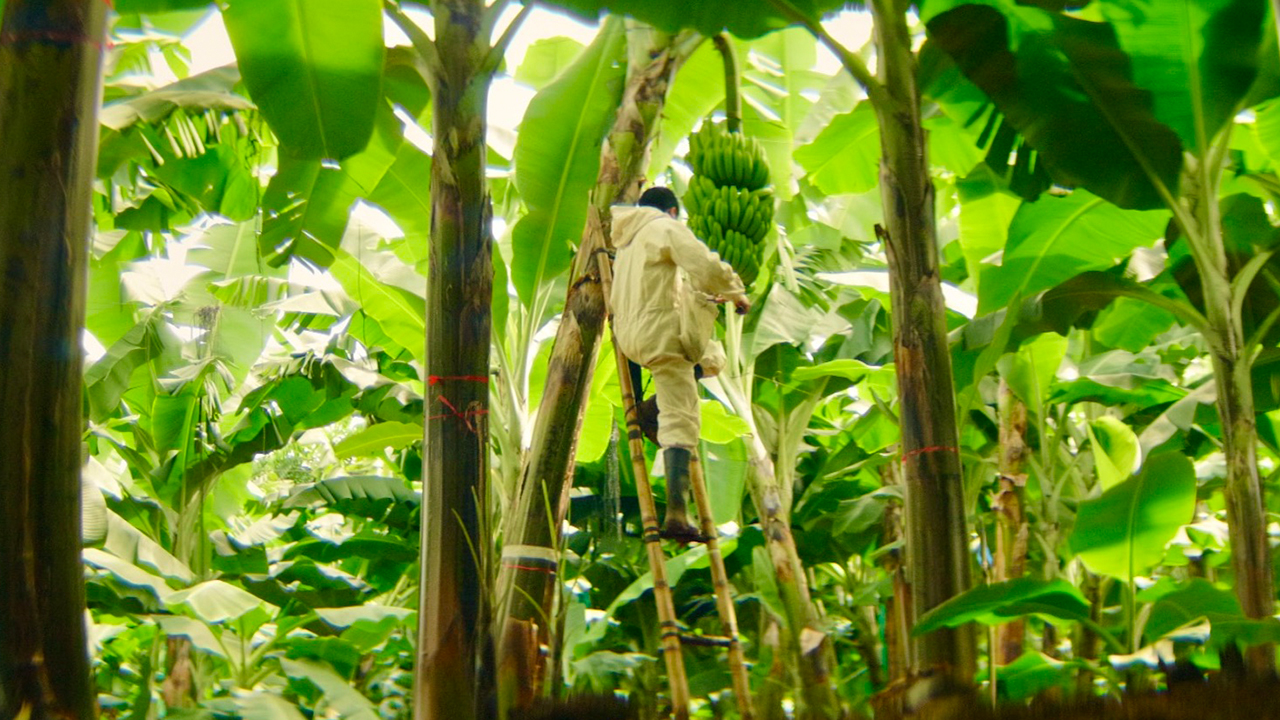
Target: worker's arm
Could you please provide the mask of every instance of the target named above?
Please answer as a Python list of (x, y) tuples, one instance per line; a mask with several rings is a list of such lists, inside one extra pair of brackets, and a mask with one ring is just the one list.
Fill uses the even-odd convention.
[(734, 303), (742, 313), (749, 307), (741, 280), (729, 265), (721, 260), (718, 254), (710, 249), (682, 224), (674, 220), (664, 226), (668, 252), (673, 262), (685, 271), (695, 288), (709, 295), (715, 296)]

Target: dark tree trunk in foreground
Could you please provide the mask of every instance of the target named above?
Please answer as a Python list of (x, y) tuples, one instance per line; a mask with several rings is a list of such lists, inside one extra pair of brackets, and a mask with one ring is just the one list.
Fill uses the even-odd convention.
[(0, 408), (4, 412), (5, 435), (0, 455), (0, 717), (86, 719), (94, 717), (96, 704), (86, 649), (79, 495), (82, 422), (81, 392), (83, 328), (102, 46), (106, 5), (100, 0), (7, 0), (0, 32)]
[[(952, 374), (945, 324), (945, 307), (941, 292), (935, 218), (935, 193), (929, 174), (911, 34), (906, 21), (906, 3), (880, 0), (874, 3), (880, 81), (887, 97), (875, 103), (882, 144), (880, 176), (885, 225), (882, 236), (889, 262), (896, 370), (900, 395), (900, 417), (908, 572), (916, 617), (969, 588), (970, 577), (966, 522)], [(915, 638), (916, 652), (912, 653), (913, 671), (936, 670), (951, 672), (964, 683), (973, 680), (976, 648), (971, 624), (954, 629), (940, 630)]]
[(435, 70), (432, 74), (434, 151), (431, 173), (431, 219), (426, 326), (427, 375), (423, 472), (422, 565), (415, 717), (421, 720), (485, 719), (493, 717), (493, 695), (481, 670), (488, 638), (490, 598), (488, 553), (493, 541), (485, 524), (488, 487), (488, 425), (491, 282), (491, 207), (486, 184), (486, 99), (492, 73), (484, 68), (490, 47), (484, 5), (477, 0), (443, 0), (431, 4), (435, 25)]
[[(530, 453), (523, 468), (517, 500), (510, 512), (501, 588), (510, 587), (500, 666), (521, 677), (515, 704), (521, 706), (540, 693), (539, 644), (546, 644), (559, 580), (555, 573), (559, 532), (572, 477), (574, 453), (601, 340), (606, 312), (595, 254), (607, 245), (604, 229), (610, 221), (609, 207), (616, 203), (636, 201), (643, 184), (648, 151), (669, 84), (677, 68), (695, 45), (633, 24), (628, 30), (630, 42), (644, 52), (631, 52), (632, 63), (622, 101), (604, 147), (581, 245), (576, 253), (566, 302), (548, 367), (544, 399), (536, 416)], [(653, 36), (654, 43), (636, 43), (643, 32)]]

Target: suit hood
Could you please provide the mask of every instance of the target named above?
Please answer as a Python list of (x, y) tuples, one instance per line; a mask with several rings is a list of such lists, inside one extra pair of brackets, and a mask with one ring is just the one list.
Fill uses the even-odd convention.
[(611, 237), (614, 248), (621, 248), (631, 243), (640, 231), (650, 223), (663, 219), (671, 219), (669, 215), (656, 208), (644, 206), (615, 206), (611, 209), (612, 221), (612, 230)]

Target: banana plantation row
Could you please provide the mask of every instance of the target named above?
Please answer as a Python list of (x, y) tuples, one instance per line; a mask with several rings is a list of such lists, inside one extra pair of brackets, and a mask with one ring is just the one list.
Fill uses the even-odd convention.
[[(932, 694), (967, 687), (994, 701), (1145, 693), (1209, 671), (1259, 681), (1275, 673), (1273, 517), (1280, 464), (1280, 217), (1280, 27), (1265, 0), (877, 1), (855, 11), (834, 0), (557, 0), (542, 6), (478, 0), (0, 0), (0, 404), (6, 416), (0, 492), (0, 718), (522, 718), (567, 695), (624, 693), (637, 717), (898, 717)], [(632, 378), (614, 359), (606, 293), (614, 211), (654, 183), (674, 189), (690, 228), (749, 283), (737, 309), (716, 319), (724, 368), (700, 384), (698, 452), (716, 543), (656, 545), (669, 554), (655, 583), (648, 480), (666, 507), (683, 472), (626, 426)], [(193, 72), (194, 40), (224, 28), (235, 62)], [(520, 93), (532, 97), (517, 124), (492, 111)], [(674, 636), (685, 637), (679, 679), (670, 663)], [(726, 597), (739, 634), (722, 642)], [(602, 716), (590, 701), (552, 711)], [(556, 34), (584, 26), (589, 43)]]

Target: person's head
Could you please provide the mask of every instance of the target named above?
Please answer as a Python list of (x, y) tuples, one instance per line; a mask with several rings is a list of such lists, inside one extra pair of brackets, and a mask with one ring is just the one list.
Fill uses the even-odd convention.
[(638, 205), (655, 208), (674, 217), (678, 217), (679, 211), (679, 203), (673, 191), (667, 187), (655, 186), (645, 190), (639, 199)]

